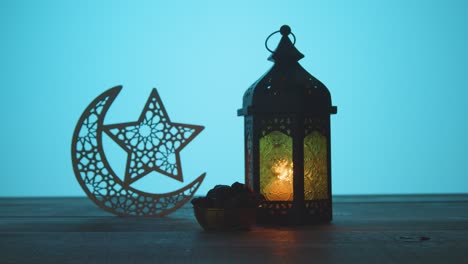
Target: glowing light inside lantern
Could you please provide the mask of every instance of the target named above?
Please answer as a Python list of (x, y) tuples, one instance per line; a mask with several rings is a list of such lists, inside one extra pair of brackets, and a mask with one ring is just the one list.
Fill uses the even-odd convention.
[(272, 169), (277, 178), (281, 181), (285, 181), (292, 182), (293, 169), (293, 165), (291, 161), (285, 160), (281, 160), (283, 161), (278, 161), (273, 167)]
[(265, 191), (265, 195), (267, 200), (276, 201), (291, 201), (293, 198), (293, 165), (292, 161), (286, 160), (279, 160), (273, 165), (271, 169), (274, 176), (273, 180), (270, 184), (266, 186)]
[(267, 200), (272, 201), (293, 201), (293, 172), (292, 137), (278, 131), (273, 131), (260, 139), (260, 190)]

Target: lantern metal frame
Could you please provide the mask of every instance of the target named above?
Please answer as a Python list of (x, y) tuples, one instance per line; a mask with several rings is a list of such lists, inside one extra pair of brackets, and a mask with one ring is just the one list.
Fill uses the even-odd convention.
[[(275, 33), (280, 32), (282, 36), (277, 48), (272, 53), (269, 59), (274, 62), (274, 66), (258, 80), (248, 88), (243, 97), (243, 107), (238, 110), (238, 116), (244, 116), (245, 136), (245, 176), (246, 184), (256, 192), (260, 194), (260, 139), (271, 132), (278, 131), (292, 137), (293, 147), (292, 153), (293, 163), (293, 201), (263, 201), (258, 210), (258, 224), (303, 224), (332, 221), (331, 170), (330, 114), (337, 114), (337, 106), (332, 106), (330, 93), (324, 84), (307, 72), (298, 62), (304, 55), (297, 50), (287, 35), (292, 34), (289, 26), (282, 26), (280, 30), (271, 34), (267, 39), (265, 44), (268, 50), (267, 41)], [(327, 138), (327, 174), (328, 187), (326, 199), (312, 200), (304, 200), (304, 137), (313, 131), (317, 131)]]

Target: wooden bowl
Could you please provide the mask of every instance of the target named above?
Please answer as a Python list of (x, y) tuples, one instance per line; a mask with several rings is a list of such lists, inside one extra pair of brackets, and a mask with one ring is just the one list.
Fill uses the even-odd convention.
[(231, 208), (227, 209), (215, 208), (210, 208), (194, 207), (195, 216), (199, 224), (207, 231), (217, 231), (240, 230), (248, 230), (255, 224), (256, 218), (256, 208)]

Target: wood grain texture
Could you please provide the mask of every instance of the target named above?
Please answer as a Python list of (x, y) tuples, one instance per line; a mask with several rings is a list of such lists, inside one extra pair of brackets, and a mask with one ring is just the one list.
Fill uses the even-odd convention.
[(380, 196), (334, 197), (334, 219), (331, 224), (300, 227), (256, 227), (249, 232), (208, 233), (203, 231), (195, 220), (191, 206), (187, 205), (174, 213), (162, 218), (124, 218), (111, 215), (101, 210), (86, 198), (0, 198), (0, 263), (231, 263), (445, 263), (468, 263), (468, 213), (468, 195), (453, 195), (449, 196)]

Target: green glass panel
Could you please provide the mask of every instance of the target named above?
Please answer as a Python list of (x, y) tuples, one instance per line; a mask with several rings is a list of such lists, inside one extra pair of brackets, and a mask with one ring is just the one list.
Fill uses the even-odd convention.
[(260, 190), (267, 200), (274, 201), (293, 201), (293, 171), (292, 152), (293, 146), (292, 138), (278, 131), (274, 131), (260, 139)]
[(328, 199), (328, 179), (327, 148), (327, 138), (323, 135), (316, 131), (314, 131), (304, 138), (304, 194), (305, 200)]

